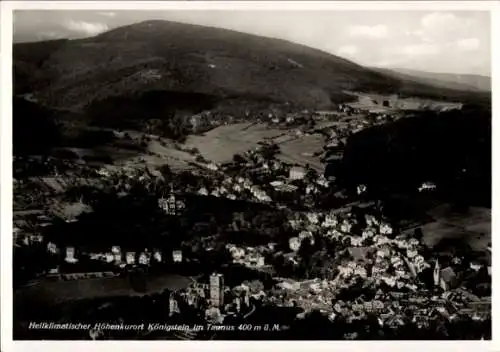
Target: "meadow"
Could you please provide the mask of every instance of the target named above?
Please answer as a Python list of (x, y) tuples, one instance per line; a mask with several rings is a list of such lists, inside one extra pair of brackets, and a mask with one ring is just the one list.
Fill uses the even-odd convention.
[(491, 240), (491, 209), (476, 207), (472, 207), (464, 214), (451, 211), (448, 206), (439, 206), (428, 213), (437, 220), (423, 226), (424, 240), (427, 245), (432, 246), (436, 245), (441, 239), (455, 239), (464, 240), (474, 251), (483, 252), (487, 252), (487, 247)]
[(314, 169), (319, 172), (324, 172), (324, 165), (320, 162), (321, 155), (314, 156), (314, 153), (321, 151), (325, 143), (324, 137), (319, 134), (313, 134), (311, 135), (304, 135), (292, 140), (279, 144), (281, 153), (277, 156), (280, 160), (294, 164), (296, 163), (302, 165), (309, 164)]
[(25, 302), (31, 305), (35, 303), (46, 305), (57, 304), (70, 301), (76, 301), (82, 299), (90, 299), (107, 297), (126, 296), (137, 296), (148, 295), (154, 293), (160, 293), (166, 289), (175, 291), (187, 287), (191, 281), (189, 278), (180, 275), (166, 274), (168, 275), (152, 276), (147, 278), (146, 292), (138, 292), (133, 289), (128, 278), (124, 277), (114, 277), (85, 279), (66, 281), (57, 281), (43, 280), (35, 284), (19, 289), (14, 293), (14, 297), (16, 304)]
[(259, 141), (263, 141), (274, 138), (287, 132), (284, 129), (270, 128), (266, 124), (243, 123), (234, 124), (221, 126), (207, 132), (202, 135), (195, 135), (189, 136), (185, 144), (186, 148), (197, 148), (204, 157), (217, 163), (222, 163), (231, 161), (234, 155), (243, 153), (257, 146)]

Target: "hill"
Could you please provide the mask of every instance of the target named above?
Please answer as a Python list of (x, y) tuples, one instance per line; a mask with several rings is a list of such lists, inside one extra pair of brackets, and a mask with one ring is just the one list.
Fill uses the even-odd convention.
[(340, 180), (348, 186), (353, 187), (359, 184), (367, 184), (369, 189), (382, 195), (397, 192), (404, 194), (412, 194), (424, 182), (430, 181), (436, 184), (438, 190), (445, 199), (470, 205), (491, 206), (491, 112), (475, 107), (467, 107), (463, 110), (439, 113), (425, 112), (387, 124), (366, 129), (353, 135), (348, 139), (343, 158), (340, 173)]
[(13, 120), (13, 151), (14, 155), (32, 154), (46, 154), (51, 148), (60, 144), (62, 136), (61, 129), (57, 123), (54, 111), (41, 106), (37, 104), (24, 99), (15, 97), (13, 100), (14, 119)]
[(56, 51), (67, 42), (66, 38), (61, 40), (56, 40), (19, 44), (14, 44), (13, 49), (13, 66), (14, 90), (16, 94), (36, 91), (42, 87), (43, 87), (44, 83), (49, 81), (48, 71), (42, 68), (42, 66), (49, 58), (52, 53)]
[(437, 73), (425, 72), (416, 70), (404, 69), (390, 69), (374, 68), (373, 70), (392, 77), (407, 80), (412, 80), (420, 83), (442, 88), (451, 89), (456, 89), (465, 91), (482, 92), (491, 92), (491, 77), (469, 74), (459, 74)]
[(15, 90), (17, 94), (32, 93), (44, 105), (75, 110), (87, 109), (93, 113), (104, 109), (105, 113), (99, 114), (101, 119), (121, 114), (103, 107), (112, 105), (115, 109), (121, 105), (126, 106), (122, 111), (133, 111), (138, 118), (149, 118), (150, 110), (144, 109), (151, 99), (164, 117), (168, 112), (187, 109), (194, 112), (227, 104), (287, 103), (302, 107), (324, 108), (353, 98), (344, 94), (345, 90), (384, 93), (397, 93), (408, 96), (421, 96), (447, 100), (484, 99), (489, 97), (453, 90), (446, 90), (381, 73), (319, 50), (277, 39), (261, 37), (228, 30), (164, 21), (147, 21), (118, 28), (91, 38), (33, 43), (14, 44)]

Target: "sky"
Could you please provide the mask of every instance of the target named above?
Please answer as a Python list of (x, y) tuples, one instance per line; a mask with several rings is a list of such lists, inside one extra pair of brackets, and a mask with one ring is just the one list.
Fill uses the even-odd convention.
[(419, 11), (267, 11), (180, 10), (142, 11), (37, 10), (16, 10), (14, 14), (14, 42), (22, 42), (64, 38), (74, 39), (93, 36), (113, 28), (146, 20), (162, 19), (228, 29), (287, 40), (319, 49), (345, 58), (365, 66), (392, 68), (400, 68), (442, 73), (491, 75), (490, 14), (484, 11), (427, 12)]

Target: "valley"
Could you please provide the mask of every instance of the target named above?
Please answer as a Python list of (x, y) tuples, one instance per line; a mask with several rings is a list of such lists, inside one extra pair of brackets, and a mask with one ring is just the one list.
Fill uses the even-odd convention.
[[(14, 44), (13, 150), (14, 274), (15, 336), (22, 340), (31, 337), (25, 326), (32, 320), (164, 321), (173, 324), (221, 325), (272, 324), (278, 321), (287, 328), (274, 335), (278, 339), (362, 339), (405, 338), (409, 330), (420, 336), (448, 337), (438, 325), (457, 335), (459, 323), (474, 330), (474, 338), (490, 338), (491, 308), (491, 93), (443, 78), (435, 80), (362, 66), (341, 57), (296, 43), (217, 28), (155, 20), (126, 25), (83, 39)], [(181, 334), (183, 339), (270, 339), (265, 331), (240, 331), (230, 334)], [(46, 338), (112, 339), (123, 336), (93, 331), (36, 333)], [(132, 332), (122, 335), (131, 340), (152, 335)], [(172, 334), (159, 331), (154, 338), (170, 340)]]

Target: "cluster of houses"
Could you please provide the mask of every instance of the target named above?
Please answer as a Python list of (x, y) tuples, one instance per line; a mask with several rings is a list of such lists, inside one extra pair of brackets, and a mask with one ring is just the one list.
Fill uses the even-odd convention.
[(182, 314), (181, 305), (181, 301), (190, 307), (202, 311), (207, 322), (222, 324), (227, 316), (247, 316), (251, 314), (254, 309), (251, 299), (260, 299), (264, 294), (262, 291), (258, 292), (253, 292), (252, 288), (244, 283), (232, 288), (225, 286), (224, 281), (224, 275), (218, 273), (214, 273), (210, 276), (208, 284), (194, 281), (185, 289), (178, 290), (169, 299), (169, 315)]
[[(127, 266), (147, 266), (164, 263), (166, 258), (161, 250), (155, 249), (151, 250), (145, 249), (142, 251), (123, 251), (120, 246), (112, 246), (108, 252), (83, 252), (72, 246), (67, 246), (60, 249), (54, 242), (47, 242), (47, 252), (53, 255), (61, 256), (65, 263), (70, 264), (74, 264), (79, 263), (82, 254), (89, 260), (99, 263), (110, 265), (123, 269)], [(181, 263), (183, 260), (182, 250), (172, 250), (171, 263)], [(49, 274), (59, 274), (59, 265), (49, 271)], [(65, 266), (66, 270), (70, 270), (72, 266)]]
[[(292, 193), (298, 191), (298, 187), (292, 183), (296, 181), (305, 181), (308, 171), (307, 167), (299, 166), (288, 166), (277, 160), (260, 160), (258, 157), (260, 152), (252, 150), (247, 152), (258, 160), (253, 162), (248, 161), (239, 172), (239, 176), (229, 176), (225, 177), (220, 181), (216, 181), (212, 188), (202, 187), (196, 192), (201, 195), (209, 195), (219, 197), (224, 197), (230, 199), (244, 199), (259, 202), (267, 202), (276, 201), (273, 197), (273, 192)], [(307, 183), (304, 196), (316, 194), (329, 187), (329, 181), (322, 175), (314, 179), (310, 179)], [(264, 176), (268, 179), (275, 179), (263, 185), (258, 186), (250, 179), (256, 174), (259, 176)], [(219, 169), (224, 171), (223, 166)]]
[(51, 225), (51, 219), (44, 211), (38, 210), (28, 210), (26, 211), (14, 211), (13, 218), (13, 242), (15, 247), (39, 245), (43, 243), (44, 238), (41, 231), (46, 227)]
[(209, 195), (217, 197), (223, 197), (234, 200), (247, 198), (248, 195), (251, 200), (258, 202), (269, 202), (272, 200), (266, 192), (256, 185), (252, 184), (252, 180), (239, 176), (241, 177), (228, 177), (221, 181), (220, 184), (214, 185), (213, 189), (209, 190), (205, 187), (202, 187), (196, 192), (200, 195)]
[(175, 194), (171, 193), (170, 195), (166, 197), (162, 197), (158, 199), (158, 207), (163, 210), (166, 214), (171, 215), (177, 215), (181, 213), (186, 207), (185, 202), (181, 199), (177, 198)]
[(226, 248), (232, 256), (233, 263), (242, 264), (249, 268), (256, 269), (261, 269), (266, 267), (265, 260), (265, 254), (271, 252), (273, 244), (272, 243), (268, 246), (252, 247), (247, 246), (243, 247), (232, 244), (227, 244)]
[[(318, 124), (317, 129), (321, 131), (324, 135), (328, 136), (325, 147), (325, 154), (323, 159), (325, 163), (334, 163), (338, 162), (342, 159), (343, 149), (347, 142), (349, 136), (369, 127), (386, 123), (398, 117), (397, 115), (391, 115), (382, 112), (376, 113), (371, 113), (350, 107), (349, 105), (340, 104), (338, 110), (329, 113), (323, 112), (318, 112), (320, 117), (327, 120), (327, 122)], [(336, 116), (335, 121), (329, 121), (332, 114)], [(350, 115), (355, 114), (357, 115), (354, 117)]]
[[(396, 233), (390, 224), (370, 214), (365, 214), (364, 225), (360, 235), (354, 235), (351, 230), (358, 222), (352, 213), (327, 213), (310, 212), (299, 214), (295, 213), (289, 222), (298, 235), (289, 239), (290, 253), (284, 257), (297, 266), (302, 259), (298, 253), (304, 240), (314, 242), (315, 236), (321, 236), (337, 244), (338, 251), (346, 251), (350, 254), (336, 267), (338, 272), (333, 280), (317, 280), (310, 282), (292, 284), (288, 280), (279, 285), (288, 293), (282, 297), (267, 297), (277, 302), (281, 300), (283, 305), (297, 305), (308, 311), (318, 308), (333, 317), (341, 311), (330, 304), (340, 290), (347, 289), (360, 280), (373, 287), (381, 289), (385, 292), (386, 300), (380, 299), (371, 303), (381, 307), (387, 307), (395, 299), (388, 297), (386, 292), (398, 294), (414, 299), (427, 290), (417, 278), (425, 270), (432, 270), (434, 282), (433, 291), (439, 296), (460, 289), (454, 266), (450, 264), (442, 267), (438, 260), (423, 257), (421, 240)], [(483, 264), (471, 262), (468, 270), (472, 273), (485, 269)], [(354, 302), (343, 302), (344, 308), (349, 307), (351, 315)], [(418, 306), (418, 311), (423, 312), (422, 307)], [(436, 307), (442, 311), (449, 309)], [(455, 258), (456, 262), (465, 259)], [(490, 267), (487, 273), (492, 273)], [(473, 300), (478, 301), (477, 297)]]

